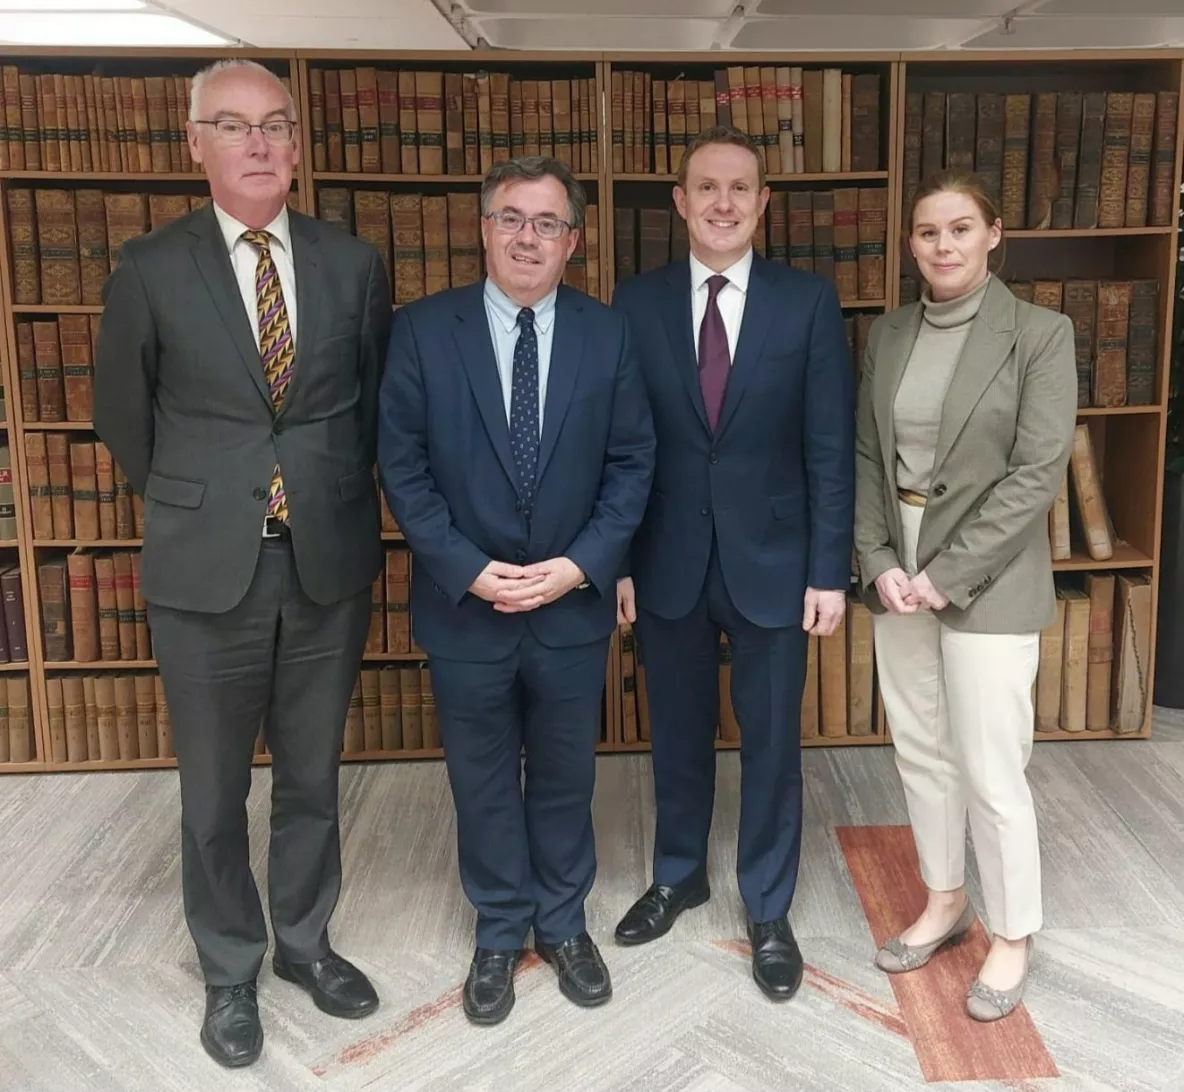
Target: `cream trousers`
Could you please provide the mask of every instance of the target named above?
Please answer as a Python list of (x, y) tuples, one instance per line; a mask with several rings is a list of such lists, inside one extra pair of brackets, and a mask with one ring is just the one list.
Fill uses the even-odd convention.
[[(968, 812), (989, 929), (1006, 939), (1021, 939), (1042, 927), (1041, 876), (1036, 816), (1025, 771), (1032, 751), (1034, 723), (1032, 691), (1039, 660), (1039, 634), (985, 634), (958, 632), (944, 625), (928, 610), (909, 615), (874, 615), (875, 652), (879, 681), (925, 885), (932, 890), (953, 891), (964, 883), (965, 831)], [(924, 509), (900, 502), (904, 538), (901, 562), (909, 576), (915, 575), (917, 539)]]

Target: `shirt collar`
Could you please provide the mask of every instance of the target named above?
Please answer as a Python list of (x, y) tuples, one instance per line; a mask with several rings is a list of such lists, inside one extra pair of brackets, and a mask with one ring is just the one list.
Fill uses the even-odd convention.
[[(216, 218), (228, 251), (232, 253), (243, 232), (249, 230), (247, 226), (230, 215), (217, 204), (213, 203)], [(273, 241), (290, 255), (291, 251), (290, 222), (288, 216), (288, 207), (285, 202), (275, 218), (264, 229), (273, 237)]]
[[(753, 260), (754, 249), (750, 246), (743, 256), (722, 272), (729, 282), (742, 292), (746, 293)], [(692, 254), (690, 256), (691, 283), (693, 292), (699, 291), (714, 272)]]
[[(518, 326), (518, 315), (522, 307), (510, 299), (487, 275), (485, 281), (484, 296), (494, 316), (509, 334)], [(558, 288), (555, 288), (533, 306), (536, 327), (544, 334), (548, 333), (554, 320)]]

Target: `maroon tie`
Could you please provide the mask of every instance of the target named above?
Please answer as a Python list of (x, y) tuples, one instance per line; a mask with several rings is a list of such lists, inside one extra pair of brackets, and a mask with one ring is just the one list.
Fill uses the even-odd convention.
[(701, 390), (710, 427), (714, 433), (718, 422), (731, 364), (727, 333), (717, 302), (718, 293), (729, 282), (725, 276), (716, 273), (707, 279), (709, 293), (706, 309), (699, 333), (699, 374)]

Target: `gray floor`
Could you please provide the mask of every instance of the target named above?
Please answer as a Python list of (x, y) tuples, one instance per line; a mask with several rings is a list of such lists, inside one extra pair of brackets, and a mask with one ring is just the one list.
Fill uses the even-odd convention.
[[(601, 871), (589, 904), (590, 926), (611, 964), (616, 996), (604, 1010), (579, 1011), (560, 997), (550, 968), (531, 964), (519, 976), (517, 1008), (505, 1025), (480, 1031), (465, 1024), (457, 995), (470, 955), (472, 918), (455, 878), (454, 833), (447, 785), (440, 764), (389, 764), (343, 770), (345, 886), (335, 921), (334, 945), (373, 975), (385, 1007), (363, 1024), (335, 1021), (316, 1011), (303, 993), (266, 972), (259, 982), (267, 1042), (262, 1060), (248, 1072), (226, 1073), (208, 1061), (197, 1040), (203, 994), (180, 909), (176, 778), (173, 772), (0, 777), (0, 1089), (4, 1092), (165, 1092), (169, 1090), (605, 1090), (898, 1090), (925, 1085), (888, 982), (872, 967), (869, 931), (833, 833), (836, 824), (903, 824), (905, 811), (888, 749), (808, 751), (806, 829), (801, 882), (792, 917), (811, 970), (795, 1002), (775, 1007), (758, 995), (737, 945), (743, 925), (732, 879), (738, 800), (737, 757), (722, 757), (711, 868), (717, 897), (680, 921), (676, 934), (641, 950), (617, 949), (610, 940), (613, 924), (646, 883), (653, 808), (647, 756), (602, 758), (595, 806)], [(1184, 1090), (1184, 716), (1160, 710), (1151, 742), (1040, 744), (1030, 767), (1042, 825), (1047, 922), (1027, 998), (1028, 1010), (1062, 1076), (1047, 1081), (961, 1084), (964, 1089)], [(268, 774), (261, 770), (250, 802), (257, 876), (265, 876)]]

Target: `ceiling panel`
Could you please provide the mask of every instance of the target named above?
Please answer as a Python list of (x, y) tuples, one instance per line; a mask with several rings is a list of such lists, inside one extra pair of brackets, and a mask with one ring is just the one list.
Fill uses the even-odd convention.
[[(608, 15), (615, 16), (685, 18), (705, 17), (723, 19), (730, 14), (735, 5), (735, 0), (596, 0), (595, 7), (597, 16)], [(463, 6), (470, 14), (484, 14), (517, 16), (586, 15), (592, 5), (586, 0), (464, 0)]]
[(1049, 16), (1067, 17), (1078, 16), (1114, 16), (1116, 10), (1120, 9), (1124, 17), (1147, 16), (1184, 16), (1184, 0), (1126, 0), (1120, 5), (1114, 0), (1045, 0), (1032, 14), (1040, 17)]
[(1013, 20), (1009, 33), (997, 27), (963, 43), (967, 49), (982, 49), (1133, 48), (1161, 46), (1184, 43), (1184, 18), (1105, 18), (1063, 19), (1018, 17)]
[(746, 5), (749, 14), (782, 16), (867, 17), (902, 17), (907, 18), (984, 20), (1001, 16), (1017, 7), (1017, 0), (894, 0), (888, 3), (875, 0), (760, 0), (756, 5)]
[(529, 20), (498, 18), (482, 18), (475, 16), (471, 20), (475, 29), (494, 46), (516, 49), (627, 50), (676, 50), (709, 48), (720, 25), (720, 20), (686, 19), (618, 18), (593, 16), (571, 19), (549, 19)]
[(939, 48), (982, 30), (983, 20), (931, 19), (908, 20), (881, 16), (853, 20), (849, 18), (784, 18), (772, 20), (747, 20), (730, 43), (738, 49), (797, 50), (850, 50), (854, 51)]
[(258, 48), (297, 49), (301, 48), (322, 49), (466, 49), (466, 42), (445, 22), (441, 21), (441, 30), (428, 32), (422, 29), (413, 36), (408, 34), (406, 25), (398, 17), (378, 19), (339, 17), (321, 18), (304, 16), (242, 15), (220, 17), (214, 25), (226, 33)]

